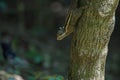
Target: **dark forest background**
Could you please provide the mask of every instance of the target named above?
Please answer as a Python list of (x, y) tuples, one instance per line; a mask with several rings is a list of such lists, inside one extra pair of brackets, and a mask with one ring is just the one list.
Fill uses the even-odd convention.
[[(24, 76), (23, 76), (25, 80), (44, 80), (42, 79), (49, 80), (62, 80), (67, 78), (68, 71), (70, 58), (69, 59), (70, 53), (70, 43), (71, 36), (61, 41), (57, 41), (56, 39), (56, 35), (58, 28), (64, 24), (66, 14), (66, 10), (69, 8), (70, 4), (70, 0), (0, 0), (0, 41), (4, 37), (3, 33), (7, 34), (8, 35), (12, 38), (12, 40), (11, 44), (14, 51), (19, 57), (23, 58), (29, 62), (31, 64), (32, 68), (27, 70), (30, 72), (28, 73), (22, 71), (22, 72), (18, 69), (13, 71), (16, 71), (16, 74), (20, 74), (18, 75), (24, 74)], [(116, 21), (115, 28), (110, 40), (109, 49), (107, 60), (106, 71), (106, 80), (120, 80), (120, 5), (119, 5), (116, 12)], [(4, 67), (7, 67), (3, 64), (6, 64), (4, 59), (2, 55), (2, 49), (0, 49), (0, 68), (2, 71)]]

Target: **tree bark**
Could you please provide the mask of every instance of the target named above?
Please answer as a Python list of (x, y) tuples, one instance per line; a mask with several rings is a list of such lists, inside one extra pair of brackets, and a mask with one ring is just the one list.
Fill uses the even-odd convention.
[(110, 39), (111, 34), (114, 28), (115, 18), (115, 11), (118, 4), (119, 0), (77, 0), (72, 4), (77, 4), (78, 8), (85, 6), (87, 6), (86, 8), (82, 10), (82, 14), (79, 20), (78, 19), (75, 28), (76, 28), (74, 32), (73, 31), (73, 36), (71, 50), (71, 62), (69, 76), (69, 80), (104, 80), (105, 72), (105, 65), (108, 48), (108, 44)]

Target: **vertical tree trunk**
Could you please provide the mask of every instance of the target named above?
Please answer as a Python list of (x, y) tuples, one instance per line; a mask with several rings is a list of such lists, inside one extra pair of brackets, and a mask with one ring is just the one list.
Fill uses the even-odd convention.
[(78, 0), (76, 1), (80, 8), (82, 6), (86, 6), (88, 7), (82, 10), (82, 14), (80, 18), (77, 23), (75, 31), (73, 33), (73, 37), (71, 49), (71, 62), (69, 76), (69, 80), (104, 80), (105, 70), (105, 65), (108, 48), (108, 43), (112, 32), (114, 27), (115, 19), (115, 15), (114, 14), (119, 0)]

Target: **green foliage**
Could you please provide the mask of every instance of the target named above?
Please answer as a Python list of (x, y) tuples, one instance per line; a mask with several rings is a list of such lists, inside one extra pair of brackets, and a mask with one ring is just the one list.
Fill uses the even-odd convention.
[(42, 62), (43, 62), (43, 56), (34, 46), (30, 46), (29, 50), (27, 50), (29, 51), (25, 53), (25, 57), (29, 59), (29, 60), (33, 60), (34, 63), (38, 64)]
[(59, 76), (47, 76), (42, 79), (44, 80), (64, 80), (64, 78), (63, 77), (58, 75)]
[(26, 79), (30, 80), (34, 80), (36, 79), (32, 76), (28, 76), (28, 78)]

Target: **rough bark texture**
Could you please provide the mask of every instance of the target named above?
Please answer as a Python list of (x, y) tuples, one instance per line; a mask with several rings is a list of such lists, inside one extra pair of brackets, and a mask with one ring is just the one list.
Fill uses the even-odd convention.
[(73, 37), (71, 51), (71, 62), (69, 76), (69, 80), (104, 80), (105, 70), (105, 65), (108, 48), (108, 43), (112, 32), (114, 27), (115, 19), (115, 15), (114, 14), (119, 0), (76, 0), (76, 1), (74, 0), (74, 3), (72, 4), (77, 4), (77, 8), (78, 8), (82, 7), (87, 6), (83, 11), (82, 9), (82, 14), (80, 18), (77, 22), (75, 28), (76, 26), (76, 28), (73, 34)]

